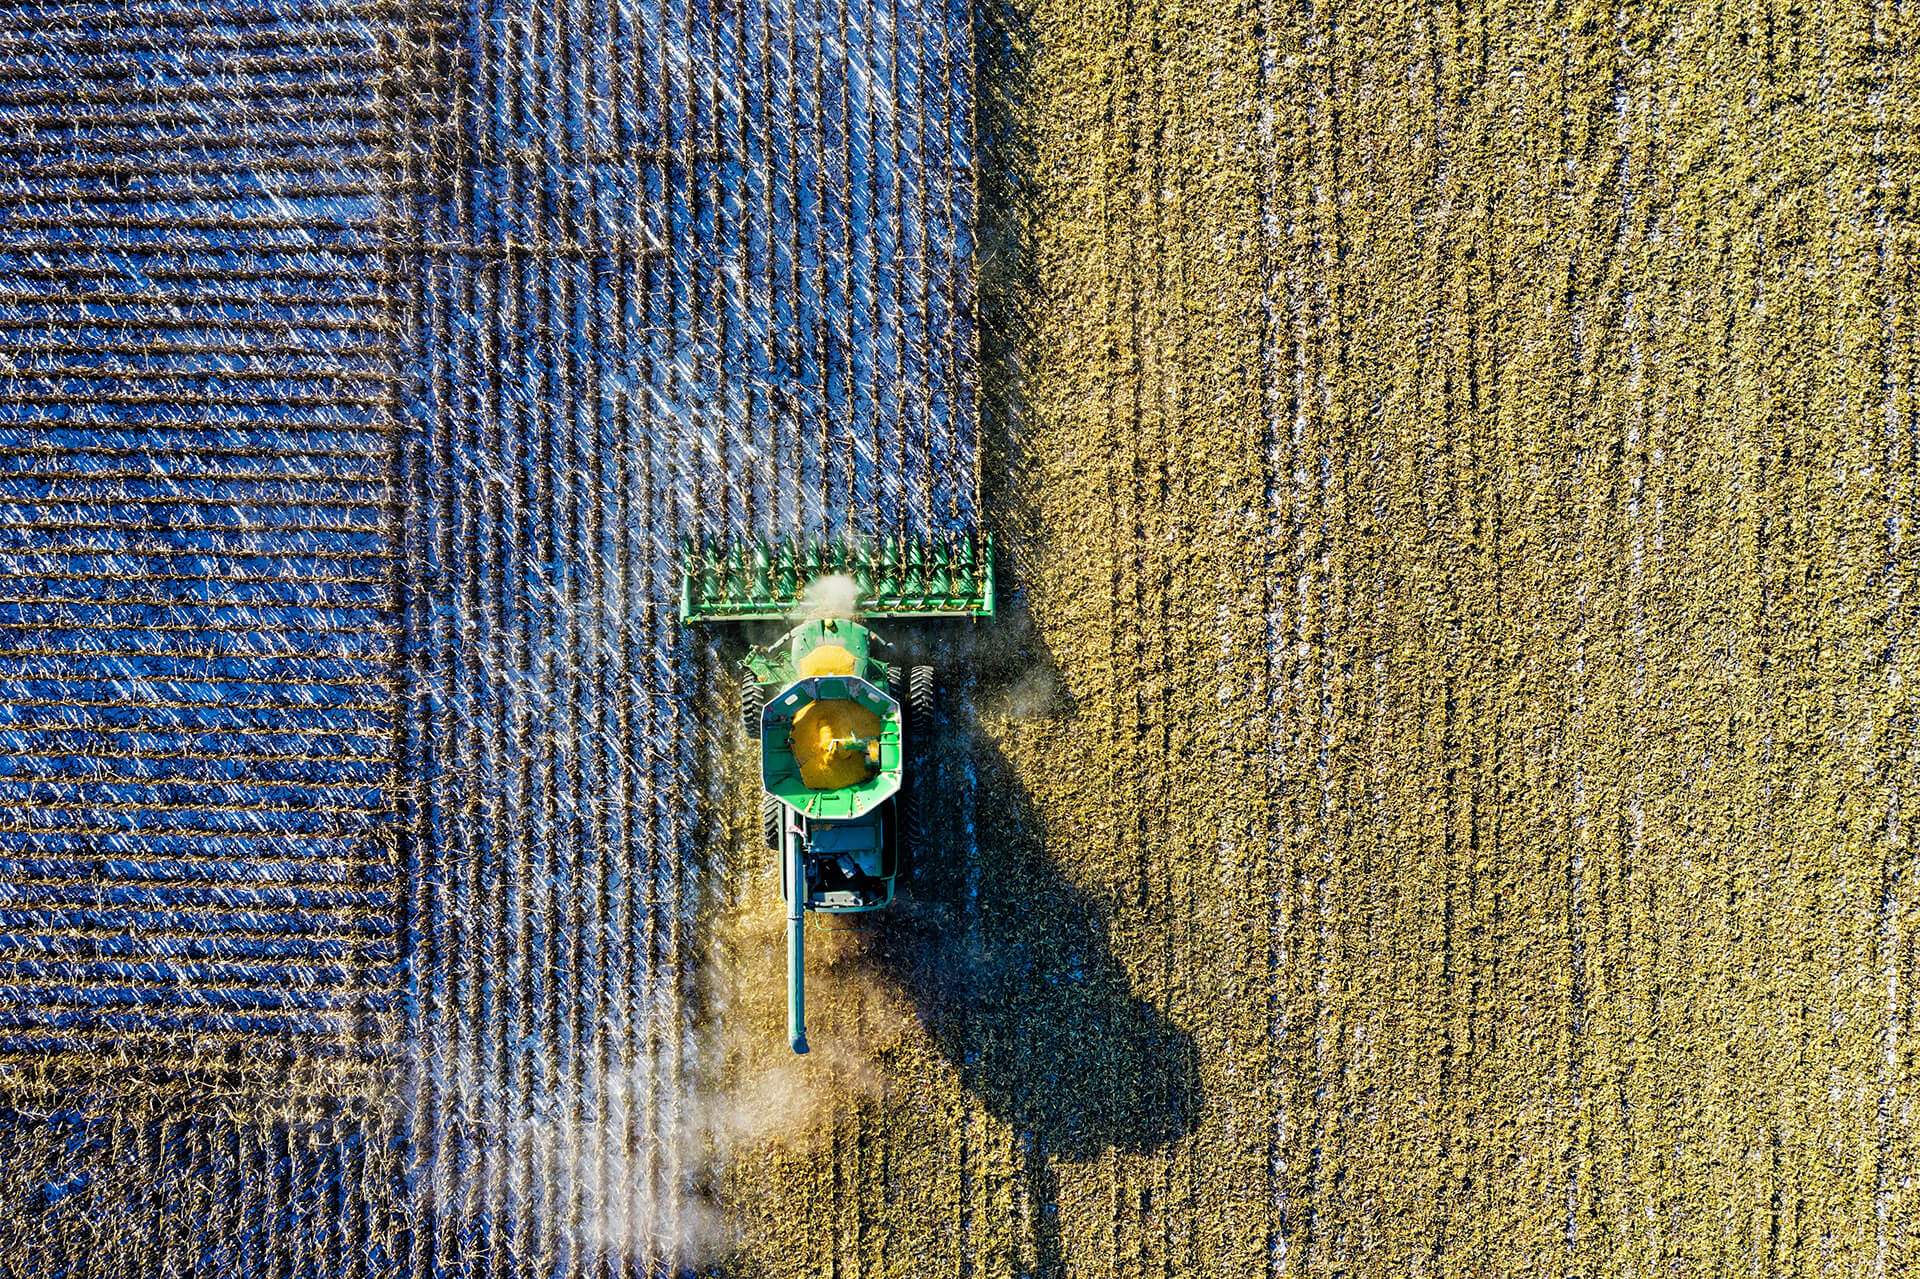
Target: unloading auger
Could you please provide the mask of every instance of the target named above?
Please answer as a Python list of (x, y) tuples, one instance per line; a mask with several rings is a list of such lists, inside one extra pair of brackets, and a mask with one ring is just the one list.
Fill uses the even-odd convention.
[[(834, 545), (752, 542), (686, 547), (680, 607), (681, 621), (798, 620), (798, 624), (766, 646), (748, 650), (740, 680), (740, 714), (744, 733), (759, 749), (764, 841), (779, 857), (787, 916), (790, 1047), (806, 1054), (804, 926), (807, 911), (843, 916), (881, 910), (893, 901), (898, 868), (924, 837), (925, 781), (907, 775), (908, 744), (932, 729), (937, 689), (932, 667), (897, 665), (892, 645), (863, 623), (877, 619), (993, 618), (992, 540), (953, 539), (902, 539)], [(836, 578), (840, 589), (808, 590)]]

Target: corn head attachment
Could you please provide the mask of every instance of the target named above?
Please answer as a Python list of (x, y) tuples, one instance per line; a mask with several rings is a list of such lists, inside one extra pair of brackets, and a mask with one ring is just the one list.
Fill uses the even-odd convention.
[(804, 596), (809, 585), (825, 577), (844, 576), (852, 580), (861, 617), (933, 618), (994, 616), (991, 535), (982, 541), (960, 536), (939, 539), (899, 538), (840, 544), (744, 541), (708, 546), (689, 544), (684, 549), (680, 617), (682, 621), (782, 620), (807, 611)]

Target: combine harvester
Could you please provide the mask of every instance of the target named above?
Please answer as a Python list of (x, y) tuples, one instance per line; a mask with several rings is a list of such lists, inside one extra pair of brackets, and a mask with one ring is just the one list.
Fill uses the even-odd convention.
[(789, 1040), (796, 1054), (809, 1051), (805, 1034), (804, 928), (806, 911), (839, 918), (883, 909), (893, 901), (897, 871), (922, 838), (924, 786), (907, 774), (908, 743), (931, 731), (937, 689), (932, 667), (894, 664), (895, 647), (864, 624), (877, 619), (992, 618), (993, 610), (992, 546), (962, 539), (940, 542), (891, 540), (874, 547), (805, 547), (759, 544), (687, 549), (680, 608), (682, 622), (780, 620), (798, 623), (770, 644), (748, 650), (740, 679), (740, 714), (745, 734), (759, 749), (765, 843), (779, 855), (788, 928)]

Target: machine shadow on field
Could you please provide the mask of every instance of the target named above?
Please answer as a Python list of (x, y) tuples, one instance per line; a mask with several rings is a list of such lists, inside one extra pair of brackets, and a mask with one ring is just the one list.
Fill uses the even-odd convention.
[(1022, 721), (1068, 731), (1077, 713), (1041, 640), (1016, 604), (997, 623), (953, 644), (940, 657), (947, 672), (971, 670), (978, 680), (963, 703), (954, 688), (922, 765), (931, 793), (932, 831), (904, 875), (905, 893), (877, 938), (876, 958), (915, 1006), (920, 1022), (980, 1103), (1032, 1143), (1038, 1155), (1080, 1161), (1110, 1149), (1140, 1152), (1164, 1146), (1192, 1130), (1203, 1097), (1194, 1039), (1138, 994), (1112, 951), (1106, 919), (1098, 903), (1067, 877), (1048, 847), (1047, 828), (991, 727)]
[(989, 1111), (1057, 1157), (1078, 1162), (1110, 1148), (1139, 1152), (1162, 1147), (1192, 1130), (1202, 1097), (1197, 1054), (1193, 1039), (1135, 993), (1111, 951), (1101, 912), (1052, 864), (1006, 761), (991, 751), (975, 757), (982, 800), (999, 811), (982, 815), (971, 866), (921, 863), (911, 878), (912, 894), (885, 938), (887, 960), (935, 1042), (954, 1064), (963, 1083)]
[[(924, 776), (934, 783), (931, 837), (903, 875), (905, 892), (880, 938), (882, 961), (914, 1004), (922, 1025), (975, 1098), (1024, 1138), (1026, 1191), (1032, 1213), (1035, 1274), (1064, 1274), (1055, 1160), (1086, 1160), (1109, 1148), (1139, 1153), (1172, 1144), (1197, 1124), (1204, 1098), (1195, 1041), (1136, 993), (1112, 949), (1107, 920), (1098, 902), (1067, 876), (1048, 844), (1048, 831), (1002, 742), (1053, 739), (1072, 732), (1079, 711), (1054, 656), (1028, 613), (1020, 576), (1025, 556), (1053, 536), (1031, 497), (1049, 464), (1028, 451), (1027, 364), (1040, 345), (1035, 314), (1041, 296), (1035, 235), (1038, 146), (1029, 114), (1038, 41), (1027, 0), (984, 0), (974, 8), (977, 209), (976, 248), (982, 498), (997, 541), (1000, 611), (994, 623), (961, 629), (929, 657), (964, 688), (950, 687)], [(1013, 723), (1025, 731), (995, 734)]]

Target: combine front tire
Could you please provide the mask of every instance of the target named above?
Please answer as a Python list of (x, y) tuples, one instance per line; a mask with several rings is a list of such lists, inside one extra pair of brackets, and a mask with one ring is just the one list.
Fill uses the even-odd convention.
[(936, 703), (934, 672), (929, 666), (912, 666), (907, 673), (905, 702), (909, 759), (905, 784), (897, 802), (896, 827), (900, 844), (899, 869), (905, 875), (914, 858), (926, 850), (930, 832), (930, 806), (928, 799), (934, 783), (928, 772), (932, 765), (931, 745), (934, 731)]
[(764, 691), (758, 682), (750, 675), (744, 675), (740, 683), (740, 718), (743, 731), (750, 742), (759, 742), (764, 702)]
[(908, 684), (908, 698), (911, 720), (924, 726), (923, 731), (930, 728), (936, 705), (936, 688), (933, 668), (928, 666), (915, 666), (910, 669)]

